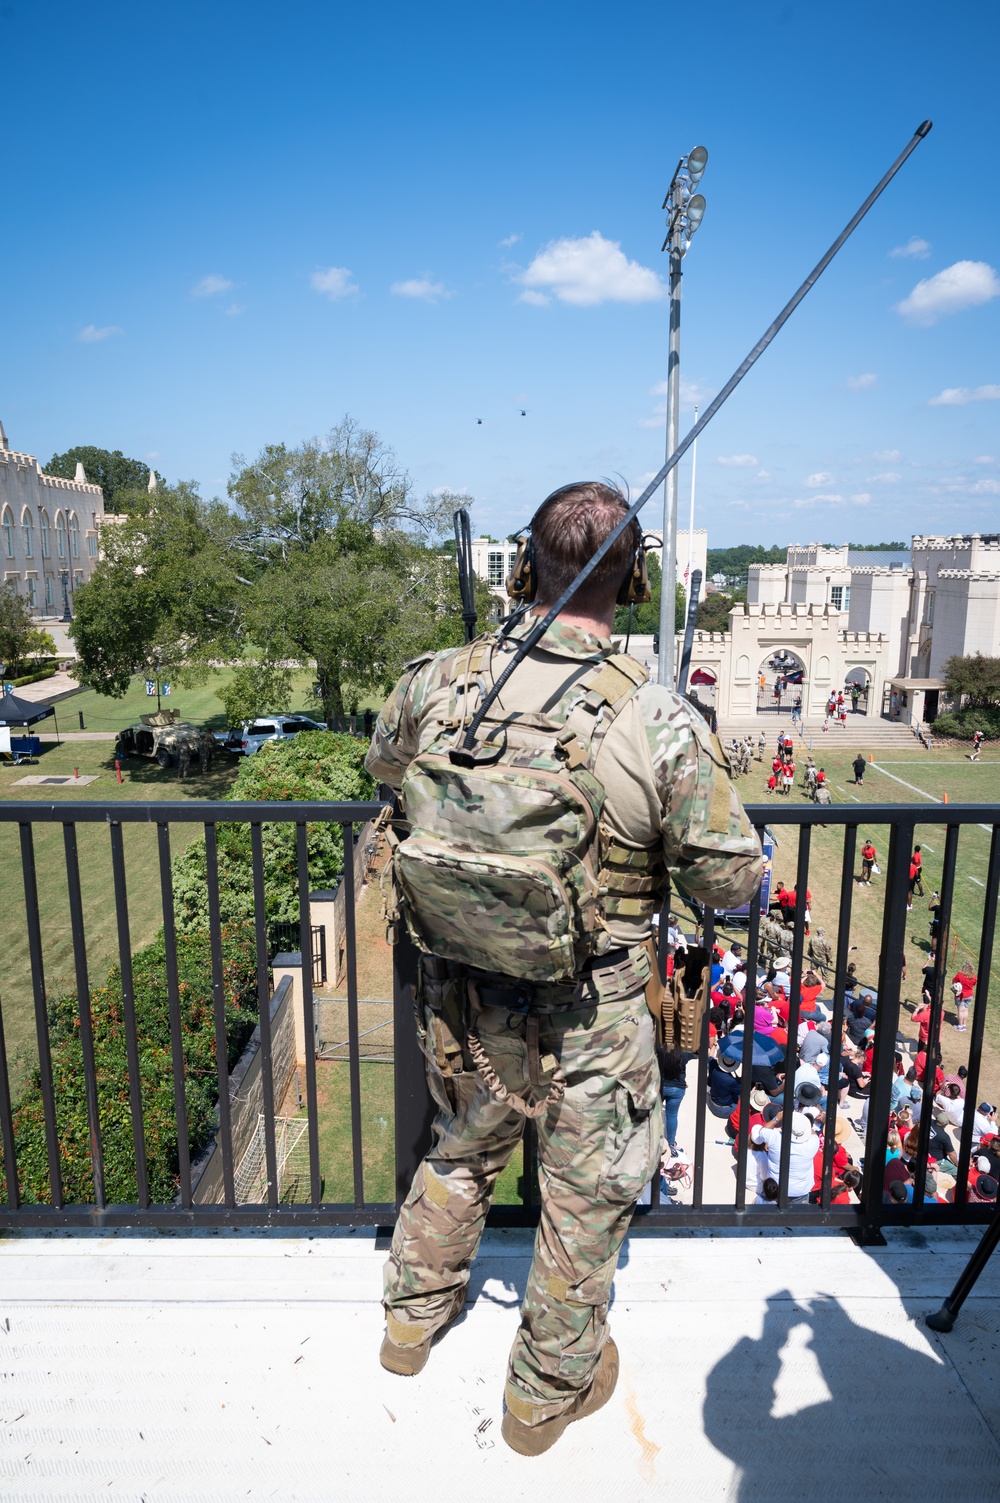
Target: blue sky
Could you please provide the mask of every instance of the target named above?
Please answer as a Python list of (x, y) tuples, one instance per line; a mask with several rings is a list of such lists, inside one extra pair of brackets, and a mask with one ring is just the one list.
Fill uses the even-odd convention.
[(617, 474), (636, 487), (662, 463), (667, 326), (661, 201), (679, 155), (700, 142), (709, 149), (706, 217), (685, 263), (682, 364), (689, 394), (718, 389), (925, 116), (935, 128), (698, 445), (698, 517), (714, 544), (903, 539), (915, 531), (997, 530), (1000, 523), (1000, 127), (996, 73), (1000, 12), (991, 0), (951, 8), (914, 2), (708, 4), (686, 16), (660, 3), (352, 6), (308, 1), (134, 5), (111, 0), (1, 0), (0, 45), (4, 60), (1, 415), (12, 445), (42, 457), (80, 442), (118, 448), (222, 495), (232, 454), (324, 433), (347, 411), (392, 444), (418, 489), (470, 489), (475, 524), (498, 534), (521, 524), (548, 490), (568, 479)]

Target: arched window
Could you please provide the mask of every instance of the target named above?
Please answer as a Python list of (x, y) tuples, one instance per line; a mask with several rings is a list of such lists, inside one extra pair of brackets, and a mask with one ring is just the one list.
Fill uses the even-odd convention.
[(22, 513), (22, 529), (24, 544), (24, 550), (26, 558), (34, 558), (33, 532), (33, 523), (31, 515), (26, 508)]
[(53, 580), (52, 575), (47, 573), (45, 576), (45, 598), (47, 611), (51, 611), (53, 607)]
[(44, 509), (40, 511), (40, 530), (41, 554), (43, 559), (48, 558), (50, 554), (49, 523), (47, 513)]
[(9, 508), (5, 508), (2, 515), (2, 525), (4, 544), (6, 555), (11, 560), (14, 556), (14, 524), (12, 515)]
[(79, 524), (77, 516), (74, 512), (70, 516), (69, 525), (72, 558), (79, 558)]
[(66, 553), (65, 518), (61, 511), (56, 513), (56, 524), (57, 554), (60, 559), (65, 559)]

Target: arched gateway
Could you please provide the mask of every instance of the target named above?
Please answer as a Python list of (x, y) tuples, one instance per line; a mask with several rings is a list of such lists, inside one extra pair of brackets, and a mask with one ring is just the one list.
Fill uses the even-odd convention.
[[(715, 679), (715, 709), (721, 723), (771, 720), (776, 709), (788, 716), (801, 695), (804, 722), (821, 723), (829, 697), (855, 681), (868, 686), (868, 703), (879, 705), (884, 681), (891, 668), (884, 659), (889, 640), (881, 633), (847, 632), (847, 614), (830, 606), (753, 603), (732, 609), (726, 633), (695, 632), (692, 648), (691, 675), (699, 671)], [(774, 688), (779, 679), (783, 681), (777, 702)]]

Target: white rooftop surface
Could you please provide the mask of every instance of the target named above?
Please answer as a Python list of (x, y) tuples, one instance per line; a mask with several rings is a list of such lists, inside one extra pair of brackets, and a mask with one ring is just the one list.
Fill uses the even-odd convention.
[(844, 1233), (783, 1231), (777, 1219), (774, 1232), (634, 1232), (624, 1246), (610, 1319), (623, 1359), (618, 1389), (603, 1412), (569, 1427), (554, 1449), (535, 1460), (515, 1456), (499, 1437), (504, 1370), (530, 1257), (529, 1232), (489, 1232), (474, 1269), (470, 1304), (416, 1379), (391, 1376), (378, 1365), (382, 1246), (371, 1228), (303, 1236), (283, 1233), (10, 1235), (0, 1238), (0, 1498), (14, 1500), (168, 1499), (475, 1500), (737, 1500), (741, 1503), (1000, 1500), (1000, 1260), (988, 1268), (950, 1336), (931, 1334), (921, 1317), (939, 1306), (980, 1235), (979, 1230), (889, 1232), (889, 1248), (861, 1251)]

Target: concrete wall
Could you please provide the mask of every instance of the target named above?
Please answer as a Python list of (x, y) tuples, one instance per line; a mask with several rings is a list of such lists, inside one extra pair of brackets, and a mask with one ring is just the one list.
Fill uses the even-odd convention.
[(0, 581), (14, 584), (22, 598), (30, 601), (38, 617), (63, 614), (61, 571), (66, 571), (69, 598), (78, 584), (88, 581), (98, 561), (98, 522), (104, 511), (102, 489), (83, 480), (71, 480), (44, 475), (35, 456), (12, 450), (0, 437)]
[[(229, 1087), (234, 1172), (238, 1167), (256, 1131), (259, 1115), (264, 1109), (264, 1088), (259, 1024), (230, 1076)], [(291, 982), (284, 977), (276, 986), (270, 1005), (272, 1052), (273, 1110), (277, 1113), (285, 1096), (295, 1068), (294, 1025)], [(224, 1200), (222, 1156), (217, 1140), (213, 1142), (192, 1171), (194, 1200), (196, 1204), (220, 1203)]]
[(879, 633), (886, 638), (885, 658), (889, 675), (907, 673), (908, 649), (908, 623), (911, 587), (910, 571), (906, 569), (872, 568), (852, 569), (848, 630), (854, 632)]

